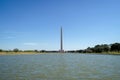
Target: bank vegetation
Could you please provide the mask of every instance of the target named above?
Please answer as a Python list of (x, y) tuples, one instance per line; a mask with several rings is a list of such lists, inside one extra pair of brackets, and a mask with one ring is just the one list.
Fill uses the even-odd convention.
[[(88, 53), (103, 54), (120, 54), (120, 43), (114, 43), (112, 44), (100, 44), (96, 45), (93, 47), (88, 47), (87, 49), (83, 49), (81, 50), (82, 49), (78, 50), (73, 50), (65, 51), (65, 53)], [(16, 48), (12, 50), (6, 50), (0, 49), (0, 54), (32, 54), (47, 53), (59, 53), (59, 51), (54, 51), (40, 50), (20, 50), (17, 48)]]

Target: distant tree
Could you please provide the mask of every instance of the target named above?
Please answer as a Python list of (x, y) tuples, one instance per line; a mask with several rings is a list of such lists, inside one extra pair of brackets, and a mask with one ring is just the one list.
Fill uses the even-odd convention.
[(77, 51), (73, 50), (69, 50), (71, 51), (68, 51), (68, 53), (75, 53)]
[(12, 50), (15, 52), (18, 52), (19, 50), (20, 49), (16, 48)]
[(110, 49), (109, 45), (105, 44), (101, 44), (103, 45), (96, 45), (93, 49), (93, 51), (99, 53), (104, 52), (108, 52)]
[(1, 52), (4, 50), (0, 49), (0, 53)]
[(34, 52), (38, 52), (38, 50), (34, 50)]
[(46, 50), (42, 50), (39, 52), (46, 52)]
[(118, 51), (119, 53), (120, 49), (120, 43), (113, 43), (115, 44), (111, 44), (111, 51)]
[(76, 52), (81, 53), (83, 53), (84, 50), (76, 50)]
[(101, 53), (103, 51), (103, 47), (102, 49), (101, 45), (96, 45), (94, 48), (94, 52), (99, 53)]
[(104, 52), (108, 52), (110, 50), (110, 46), (106, 44), (102, 44), (104, 45), (101, 45), (103, 49)]
[(93, 51), (93, 49), (89, 47), (86, 49), (85, 48), (85, 52), (88, 53), (92, 53)]

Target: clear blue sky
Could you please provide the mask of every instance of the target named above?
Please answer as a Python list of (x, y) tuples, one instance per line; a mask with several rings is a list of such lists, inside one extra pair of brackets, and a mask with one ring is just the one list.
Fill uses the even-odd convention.
[(63, 27), (64, 37), (64, 49), (67, 50), (73, 49), (74, 50), (79, 49), (83, 49), (88, 47), (91, 46), (91, 47), (97, 44), (109, 44), (117, 42), (120, 42), (120, 0), (0, 0), (0, 48), (3, 49), (12, 49), (17, 48), (25, 50), (26, 49), (36, 49), (43, 50), (41, 49), (50, 50), (59, 50), (60, 42), (60, 29), (61, 25)]

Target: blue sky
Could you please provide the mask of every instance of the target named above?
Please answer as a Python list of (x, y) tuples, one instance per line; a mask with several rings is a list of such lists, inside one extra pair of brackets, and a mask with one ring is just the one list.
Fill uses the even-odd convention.
[(64, 43), (64, 48), (65, 50), (69, 50), (84, 49), (90, 46), (92, 47), (93, 46), (97, 44), (109, 44), (117, 42), (120, 42), (120, 0), (0, 0), (0, 48), (3, 49), (12, 49), (17, 48), (25, 50), (26, 49), (35, 49), (44, 50), (42, 49), (49, 50), (59, 50), (60, 46), (60, 28), (62, 25), (63, 29)]

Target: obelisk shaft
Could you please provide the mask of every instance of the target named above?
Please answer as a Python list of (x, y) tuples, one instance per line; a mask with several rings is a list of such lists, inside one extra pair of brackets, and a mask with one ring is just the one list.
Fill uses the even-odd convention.
[(60, 46), (60, 52), (64, 52), (63, 47), (63, 37), (62, 26), (61, 28), (61, 32), (60, 30), (61, 35)]

